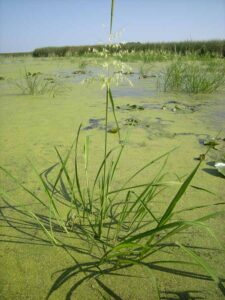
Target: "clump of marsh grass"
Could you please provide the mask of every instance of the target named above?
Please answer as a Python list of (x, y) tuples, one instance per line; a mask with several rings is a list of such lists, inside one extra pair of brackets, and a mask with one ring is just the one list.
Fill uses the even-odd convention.
[(189, 62), (175, 61), (168, 66), (159, 76), (158, 81), (158, 86), (161, 90), (165, 91), (175, 91), (180, 92), (197, 94), (198, 93), (212, 93), (225, 84), (225, 66), (219, 66), (215, 63), (207, 65), (208, 64), (202, 64), (195, 62)]
[(78, 68), (85, 71), (86, 67), (88, 66), (88, 62), (84, 60), (81, 60), (78, 65)]
[(148, 78), (149, 76), (150, 67), (149, 63), (148, 65), (144, 63), (143, 62), (140, 66), (139, 70), (140, 78)]
[(39, 72), (32, 73), (26, 70), (25, 71), (22, 79), (18, 81), (16, 81), (16, 86), (20, 89), (23, 94), (30, 95), (40, 95), (47, 94), (53, 97), (57, 96), (55, 95), (61, 94), (64, 90), (62, 83), (61, 83), (56, 79), (51, 78), (51, 80), (50, 80), (44, 76), (44, 75)]

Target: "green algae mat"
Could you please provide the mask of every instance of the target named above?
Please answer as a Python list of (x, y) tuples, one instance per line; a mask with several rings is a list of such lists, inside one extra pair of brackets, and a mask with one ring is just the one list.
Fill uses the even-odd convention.
[[(1, 166), (16, 178), (17, 182), (5, 173), (1, 171), (1, 206), (0, 291), (1, 299), (85, 299), (163, 299), (223, 299), (225, 292), (225, 259), (224, 255), (225, 235), (224, 215), (220, 214), (206, 221), (207, 227), (202, 224), (177, 233), (171, 240), (162, 241), (158, 250), (144, 261), (144, 265), (127, 263), (114, 269), (109, 263), (99, 270), (95, 253), (89, 248), (76, 219), (68, 218), (66, 209), (62, 207), (62, 213), (68, 221), (65, 225), (71, 234), (61, 233), (56, 225), (54, 229), (61, 236), (65, 246), (57, 246), (47, 237), (42, 225), (47, 223), (48, 216), (40, 203), (34, 199), (33, 195), (47, 199), (33, 166), (49, 186), (53, 185), (59, 168), (59, 160), (54, 147), (65, 157), (81, 125), (78, 158), (78, 165), (84, 162), (84, 145), (88, 135), (89, 147), (89, 180), (93, 179), (103, 158), (104, 152), (105, 106), (105, 93), (98, 82), (81, 83), (99, 72), (90, 57), (85, 68), (81, 68), (82, 58), (20, 58), (0, 57), (0, 89), (1, 125), (0, 129), (1, 149)], [(114, 184), (116, 189), (134, 172), (147, 163), (173, 149), (167, 160), (163, 171), (166, 175), (166, 181), (172, 183), (152, 203), (154, 215), (158, 215), (174, 196), (182, 183), (199, 163), (200, 155), (210, 149), (187, 190), (176, 208), (176, 220), (180, 221), (179, 212), (183, 212), (187, 220), (195, 220), (207, 214), (213, 214), (224, 210), (225, 198), (224, 176), (215, 166), (215, 162), (223, 162), (225, 150), (225, 104), (224, 87), (213, 93), (190, 95), (157, 91), (157, 73), (164, 67), (164, 63), (151, 63), (149, 76), (145, 78), (140, 77), (138, 63), (132, 63), (133, 73), (124, 75), (133, 83), (133, 87), (126, 82), (121, 85), (111, 87), (119, 129), (124, 147)], [(40, 76), (40, 90), (46, 82), (46, 92), (29, 95), (23, 85), (25, 73), (29, 77)], [(111, 108), (107, 127), (109, 149), (118, 147), (118, 131)], [(139, 185), (153, 179), (163, 164), (158, 161), (136, 178), (134, 184)], [(188, 251), (203, 259), (215, 269), (219, 281), (215, 283), (207, 270), (190, 257)], [(62, 179), (58, 187), (60, 196), (59, 201), (70, 201), (70, 195)], [(28, 217), (30, 211), (34, 212), (38, 219)], [(21, 185), (33, 193), (32, 195), (24, 191)], [(184, 250), (179, 244), (185, 245)]]

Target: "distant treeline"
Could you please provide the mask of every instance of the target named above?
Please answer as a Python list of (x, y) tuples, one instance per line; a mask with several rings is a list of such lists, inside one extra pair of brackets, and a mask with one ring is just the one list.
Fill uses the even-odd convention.
[(128, 53), (137, 52), (147, 52), (151, 51), (158, 52), (165, 52), (184, 55), (191, 54), (193, 53), (201, 56), (206, 55), (225, 57), (225, 40), (211, 40), (209, 41), (194, 41), (172, 42), (150, 43), (131, 42), (123, 44), (120, 44), (119, 48), (115, 47), (111, 47), (103, 45), (72, 46), (54, 47), (50, 47), (38, 48), (33, 51), (32, 55), (35, 57), (40, 57), (57, 56), (61, 57), (68, 56), (82, 55), (95, 52), (95, 50), (101, 51), (103, 48), (107, 48), (111, 53), (116, 53), (122, 50)]

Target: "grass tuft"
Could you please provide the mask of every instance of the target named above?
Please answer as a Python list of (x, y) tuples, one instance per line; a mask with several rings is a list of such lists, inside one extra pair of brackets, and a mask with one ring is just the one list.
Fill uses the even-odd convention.
[(183, 62), (179, 60), (170, 64), (160, 75), (158, 81), (158, 86), (161, 90), (165, 91), (175, 91), (180, 92), (197, 94), (198, 93), (212, 93), (225, 84), (225, 68), (224, 64), (220, 65), (218, 63), (210, 64), (203, 64), (195, 62)]
[(42, 74), (40, 72), (32, 73), (26, 70), (25, 71), (25, 72), (22, 79), (21, 80), (16, 82), (16, 86), (20, 89), (23, 94), (32, 95), (40, 95), (47, 94), (53, 97), (60, 94), (65, 91), (65, 89), (61, 83), (56, 79), (53, 79), (49, 80)]

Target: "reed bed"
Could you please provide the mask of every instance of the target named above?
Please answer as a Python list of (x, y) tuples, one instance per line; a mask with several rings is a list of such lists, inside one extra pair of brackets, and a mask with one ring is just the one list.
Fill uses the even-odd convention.
[(147, 54), (144, 56), (155, 56), (162, 57), (163, 54), (167, 54), (167, 56), (176, 55), (188, 55), (193, 54), (197, 56), (203, 56), (207, 55), (211, 57), (225, 57), (225, 40), (211, 40), (209, 41), (194, 41), (172, 42), (150, 43), (128, 42), (130, 43), (120, 44), (120, 49), (106, 45), (97, 45), (75, 46), (53, 47), (49, 47), (39, 48), (35, 49), (32, 53), (34, 57), (62, 56), (78, 56), (94, 54), (96, 50), (100, 52), (105, 48), (110, 51), (111, 54), (121, 52), (121, 50), (125, 53), (129, 54), (130, 57), (140, 57), (140, 54)]

